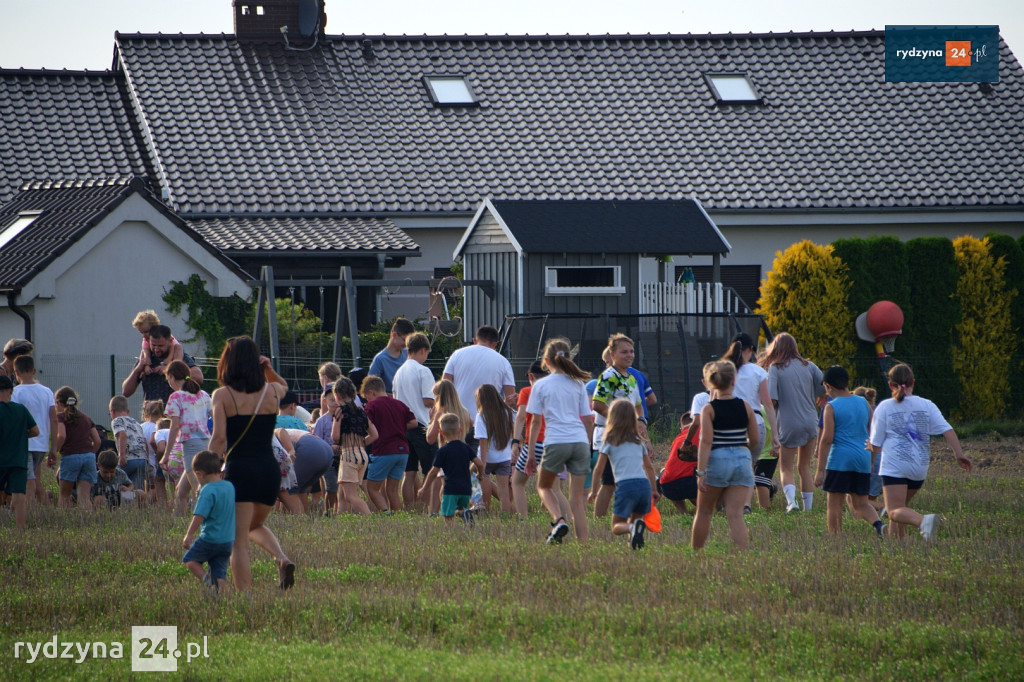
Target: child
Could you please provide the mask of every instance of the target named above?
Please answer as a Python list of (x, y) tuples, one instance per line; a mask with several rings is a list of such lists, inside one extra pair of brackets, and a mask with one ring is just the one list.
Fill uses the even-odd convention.
[(130, 410), (128, 399), (122, 395), (116, 395), (109, 401), (109, 413), (112, 420), (111, 427), (115, 436), (119, 458), (118, 464), (129, 477), (134, 487), (138, 490), (144, 489), (146, 475), (148, 451), (145, 434), (141, 424), (130, 415)]
[(670, 500), (679, 512), (685, 514), (690, 513), (685, 502), (689, 501), (696, 509), (697, 499), (697, 483), (695, 473), (697, 458), (697, 441), (699, 429), (695, 427), (688, 411), (680, 416), (680, 432), (673, 441), (665, 466), (657, 482), (657, 489), (664, 497)]
[(185, 475), (179, 480), (176, 490), (175, 511), (181, 512), (185, 510), (190, 490), (198, 488), (198, 479), (192, 472), (192, 460), (196, 454), (208, 447), (210, 436), (211, 398), (190, 375), (189, 367), (182, 361), (171, 361), (165, 371), (166, 380), (173, 392), (168, 398), (165, 408), (165, 416), (172, 420), (168, 438), (173, 450), (181, 452)]
[(170, 444), (168, 438), (172, 421), (166, 417), (159, 420), (153, 436), (153, 446), (159, 458), (158, 463), (173, 487), (177, 486), (183, 477), (184, 467), (180, 444)]
[(299, 407), (298, 402), (298, 397), (294, 391), (288, 390), (281, 398), (279, 404), (279, 411), (275, 426), (277, 428), (308, 430), (306, 423), (296, 414)]
[(421, 499), (430, 489), (439, 472), (443, 471), (444, 477), (443, 492), (440, 513), (448, 526), (454, 525), (455, 512), (462, 509), (464, 522), (471, 523), (470, 496), (472, 491), (470, 465), (475, 465), (481, 472), (484, 468), (483, 462), (475, 456), (471, 448), (461, 439), (464, 435), (462, 422), (457, 414), (446, 413), (438, 421), (440, 430), (446, 442), (438, 451), (432, 467), (417, 494)]
[(376, 376), (383, 379), (387, 396), (393, 396), (393, 383), (394, 377), (399, 368), (406, 362), (408, 355), (405, 338), (416, 331), (412, 321), (399, 316), (394, 322), (391, 329), (388, 342), (384, 348), (374, 356), (368, 371), (368, 376)]
[[(628, 371), (634, 360), (634, 344), (631, 338), (621, 333), (609, 336), (608, 349), (612, 365), (600, 375), (596, 385), (592, 402), (595, 419), (593, 449), (600, 452), (601, 441), (609, 406), (614, 399), (627, 398), (634, 403), (637, 415), (641, 422), (640, 432), (643, 438), (647, 438), (646, 425), (643, 410), (643, 401), (636, 378)], [(600, 517), (606, 515), (614, 493), (614, 478), (610, 472), (605, 472), (604, 479), (600, 481), (600, 487), (595, 496), (595, 516)]]
[(151, 492), (149, 501), (165, 504), (167, 500), (165, 476), (162, 469), (159, 465), (153, 437), (157, 429), (157, 422), (164, 418), (164, 402), (158, 399), (144, 402), (142, 416), (142, 427), (148, 451), (149, 474), (147, 482)]
[[(457, 438), (464, 441), (473, 425), (473, 420), (469, 412), (462, 404), (454, 384), (450, 381), (443, 379), (435, 383), (432, 390), (434, 397), (434, 406), (431, 411), (431, 421), (428, 427), (426, 436), (427, 442), (431, 444), (439, 442), (443, 446), (447, 441), (440, 429), (440, 419), (446, 414), (454, 414), (459, 418), (460, 428)], [(435, 488), (429, 496), (429, 511), (432, 516), (436, 516), (439, 512), (442, 492), (442, 481), (435, 481)]]
[(714, 389), (715, 397), (701, 410), (701, 426), (697, 468), (698, 490), (697, 511), (692, 525), (691, 542), (692, 549), (701, 549), (705, 544), (710, 527), (711, 516), (720, 498), (724, 498), (732, 541), (740, 550), (747, 547), (747, 531), (743, 513), (750, 487), (754, 487), (753, 472), (750, 462), (752, 449), (759, 440), (756, 420), (748, 403), (733, 396), (737, 368), (729, 361), (708, 362), (703, 369), (704, 383)]
[(830, 400), (823, 410), (823, 422), (818, 461), (814, 484), (827, 492), (827, 522), (829, 532), (835, 534), (841, 530), (843, 503), (848, 494), (852, 499), (854, 512), (872, 525), (878, 534), (882, 534), (883, 524), (867, 500), (870, 485), (871, 453), (865, 448), (871, 414), (869, 405), (863, 397), (853, 395), (849, 390), (849, 374), (842, 366), (833, 365), (823, 373), (823, 382)]
[[(71, 490), (77, 486), (77, 495), (79, 510), (89, 509), (92, 497), (90, 493), (92, 485), (97, 482), (96, 454), (101, 442), (92, 420), (84, 413), (77, 410), (78, 396), (70, 386), (62, 386), (55, 394), (58, 423), (56, 441), (56, 448), (62, 457), (58, 476), (59, 490), (59, 506), (65, 508), (71, 507)], [(56, 462), (48, 458), (48, 465), (52, 465)]]
[[(516, 436), (513, 440), (513, 455), (518, 451), (511, 479), (512, 498), (515, 509), (522, 519), (526, 519), (528, 514), (526, 484), (529, 478), (536, 472), (538, 464), (542, 459), (544, 437), (545, 437), (543, 417), (536, 417), (541, 423), (533, 453), (520, 444), (526, 440), (535, 418), (526, 411), (533, 384), (550, 374), (540, 361), (533, 361), (527, 373), (528, 385), (519, 391), (517, 402), (517, 409), (513, 432)], [(557, 499), (562, 517), (571, 518), (571, 509), (561, 487), (561, 481), (568, 477), (564, 470), (558, 473), (559, 482), (550, 488)], [(590, 474), (585, 479), (585, 491), (589, 488)], [(592, 453), (591, 463), (596, 463), (597, 453)]]
[(363, 380), (362, 395), (366, 404), (366, 414), (376, 428), (378, 437), (374, 444), (367, 473), (369, 496), (379, 510), (397, 511), (402, 508), (400, 493), (401, 482), (404, 475), (409, 453), (407, 431), (417, 426), (417, 419), (405, 404), (387, 395), (384, 379), (371, 373)]
[[(884, 517), (886, 513), (884, 504), (878, 499), (882, 494), (882, 481), (879, 471), (880, 456), (872, 452), (871, 480), (869, 490), (868, 499), (870, 504), (876, 511), (879, 517)], [(867, 400), (871, 412), (872, 418), (875, 409), (877, 392), (875, 388), (863, 386), (858, 386), (853, 390), (853, 394), (863, 397)]]
[[(557, 474), (563, 467), (567, 468), (570, 476), (570, 505), (575, 533), (578, 540), (585, 541), (588, 535), (584, 489), (585, 477), (590, 471), (590, 445), (593, 434), (593, 416), (584, 383), (590, 376), (570, 359), (570, 347), (566, 339), (555, 339), (548, 340), (543, 353), (543, 363), (552, 374), (534, 384), (527, 407), (528, 413), (544, 417), (545, 431), (544, 455), (538, 478), (538, 491), (545, 507), (554, 520), (546, 542), (560, 544), (569, 530), (552, 487)], [(540, 420), (535, 418), (528, 436), (528, 452), (532, 452), (539, 436)]]
[[(183, 548), (188, 550), (182, 560), (191, 573), (218, 592), (226, 588), (226, 577), (228, 562), (232, 551), (235, 532), (235, 492), (232, 483), (223, 480), (221, 470), (223, 462), (218, 454), (205, 449), (197, 454), (193, 461), (193, 470), (201, 485), (192, 520), (183, 539)], [(204, 573), (203, 562), (208, 563), (209, 571)], [(200, 534), (193, 543), (193, 538), (198, 530)]]
[(40, 430), (28, 409), (23, 405), (12, 401), (14, 385), (10, 377), (0, 374), (0, 492), (11, 496), (11, 503), (14, 510), (16, 528), (23, 531), (26, 527), (27, 515), (26, 486), (29, 461), (29, 439), (39, 435)]
[[(160, 324), (160, 321), (154, 310), (146, 310), (138, 313), (133, 321), (132, 325), (139, 331), (143, 339), (140, 354), (140, 365), (145, 368), (142, 373), (149, 374), (155, 371), (149, 366), (153, 363), (150, 350), (149, 333), (152, 327)], [(167, 365), (176, 360), (183, 361), (184, 357), (183, 346), (172, 336), (170, 336), (171, 350), (166, 362)]]
[(615, 399), (609, 407), (605, 431), (595, 474), (601, 474), (610, 460), (614, 475), (615, 489), (611, 527), (612, 532), (617, 535), (628, 534), (631, 548), (637, 550), (644, 546), (644, 533), (646, 526), (643, 518), (650, 510), (652, 502), (660, 497), (657, 492), (652, 493), (655, 487), (655, 475), (646, 447), (637, 427), (638, 421), (634, 403), (625, 399)]
[(99, 509), (104, 504), (111, 509), (121, 506), (122, 502), (127, 502), (134, 499), (133, 485), (129, 476), (118, 464), (119, 457), (117, 453), (111, 450), (103, 450), (97, 455), (98, 479), (92, 490), (92, 504), (94, 509)]
[(362, 515), (370, 515), (370, 510), (359, 494), (359, 487), (369, 462), (365, 446), (377, 440), (378, 433), (375, 427), (369, 420), (365, 411), (356, 404), (356, 389), (352, 381), (345, 377), (340, 377), (333, 385), (333, 398), (336, 403), (333, 413), (326, 416), (332, 420), (331, 439), (338, 449), (339, 455), (339, 470), (336, 476), (337, 484), (341, 489), (344, 502), (352, 512)]
[[(515, 414), (492, 384), (483, 384), (477, 390), (475, 395), (478, 413), (474, 425), (474, 432), (479, 441), (479, 459), (485, 464), (481, 474), (481, 485), (489, 475), (494, 475), (496, 479), (497, 493), (502, 513), (512, 512), (512, 507), (509, 492), (509, 478), (511, 474), (511, 461), (513, 445), (513, 424)], [(490, 489), (485, 485), (484, 492), (484, 507), (489, 506)]]
[(779, 453), (772, 443), (773, 433), (770, 423), (765, 423), (766, 435), (760, 456), (754, 465), (754, 478), (759, 506), (763, 509), (769, 509), (773, 498), (777, 490), (777, 486), (773, 481), (779, 459)]
[(57, 426), (56, 412), (53, 391), (36, 381), (36, 371), (34, 359), (31, 355), (21, 355), (14, 360), (14, 369), (18, 384), (14, 388), (12, 401), (26, 406), (41, 432), (29, 441), (29, 454), (32, 459), (28, 464), (27, 503), (37, 502), (46, 503), (48, 499), (41, 483), (42, 465), (47, 458), (56, 454), (55, 445)]
[(408, 510), (417, 505), (416, 494), (419, 487), (418, 476), (420, 470), (424, 477), (432, 465), (437, 448), (426, 441), (426, 431), (430, 421), (430, 409), (434, 403), (432, 390), (435, 380), (432, 371), (424, 365), (431, 350), (430, 339), (421, 331), (406, 336), (407, 361), (396, 372), (393, 381), (393, 391), (394, 397), (408, 406), (417, 419), (417, 427), (406, 432), (410, 450), (402, 485), (402, 503)]
[(280, 466), (281, 476), (280, 488), (278, 492), (278, 501), (285, 510), (293, 514), (302, 514), (304, 510), (300, 497), (289, 492), (298, 485), (295, 471), (295, 465), (296, 455), (295, 446), (287, 430), (283, 428), (276, 428), (272, 440), (272, 450)]
[[(339, 500), (338, 491), (340, 477), (340, 445), (332, 439), (332, 429), (334, 421), (332, 413), (338, 406), (334, 391), (335, 383), (331, 381), (325, 385), (320, 402), (325, 407), (313, 426), (313, 434), (318, 437), (330, 446), (333, 456), (331, 465), (323, 479), (323, 489), (326, 494), (326, 511), (336, 513), (342, 510), (349, 511), (344, 502)], [(340, 379), (340, 370), (337, 371)]]
[(324, 392), (321, 399), (320, 412), (321, 415), (329, 413), (329, 409), (326, 405), (326, 396), (329, 385), (333, 386), (333, 383), (342, 376), (342, 372), (339, 366), (333, 362), (325, 362), (318, 370), (318, 380)]
[(972, 460), (965, 456), (955, 432), (932, 401), (913, 395), (914, 375), (909, 365), (897, 364), (890, 369), (888, 377), (892, 398), (881, 402), (874, 413), (870, 433), (870, 444), (873, 452), (881, 452), (880, 473), (883, 480), (883, 495), (890, 522), (888, 535), (903, 536), (905, 525), (917, 526), (925, 540), (934, 539), (939, 523), (939, 517), (935, 514), (921, 515), (907, 505), (922, 486), (927, 475), (930, 458), (930, 445), (929, 436), (941, 434), (953, 450), (957, 461), (965, 471), (971, 472)]

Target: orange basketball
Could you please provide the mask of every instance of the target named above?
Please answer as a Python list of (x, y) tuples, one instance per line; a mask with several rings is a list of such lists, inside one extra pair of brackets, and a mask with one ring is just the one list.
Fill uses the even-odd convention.
[(875, 303), (868, 309), (866, 321), (869, 330), (875, 337), (879, 338), (901, 334), (904, 318), (903, 312), (898, 305), (891, 301), (883, 300)]

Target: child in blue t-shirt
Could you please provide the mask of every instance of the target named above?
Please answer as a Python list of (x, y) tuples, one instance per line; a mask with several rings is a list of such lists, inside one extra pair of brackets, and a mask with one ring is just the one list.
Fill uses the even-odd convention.
[(871, 453), (866, 447), (871, 411), (866, 399), (849, 392), (849, 374), (843, 367), (835, 365), (828, 368), (823, 374), (823, 383), (830, 399), (823, 409), (818, 461), (814, 484), (827, 492), (827, 520), (829, 533), (839, 533), (841, 526), (844, 501), (848, 494), (851, 506), (856, 515), (872, 524), (878, 534), (882, 534), (883, 525), (868, 499), (871, 474)]
[(464, 522), (470, 523), (472, 519), (470, 499), (472, 492), (471, 464), (476, 466), (478, 472), (484, 472), (483, 462), (466, 443), (460, 439), (462, 432), (462, 423), (459, 415), (449, 413), (441, 416), (439, 425), (446, 444), (438, 450), (432, 467), (418, 493), (418, 498), (422, 500), (440, 472), (444, 472), (444, 481), (440, 513), (448, 526), (453, 525), (456, 511), (462, 509)]
[[(235, 534), (235, 490), (231, 483), (223, 480), (221, 469), (223, 463), (219, 455), (209, 450), (204, 450), (197, 454), (193, 462), (193, 469), (201, 485), (192, 520), (183, 540), (183, 546), (187, 551), (182, 560), (190, 571), (207, 585), (219, 592), (225, 588), (228, 563), (232, 551)], [(209, 563), (209, 572), (204, 571), (203, 563)], [(198, 530), (200, 535), (192, 542)]]

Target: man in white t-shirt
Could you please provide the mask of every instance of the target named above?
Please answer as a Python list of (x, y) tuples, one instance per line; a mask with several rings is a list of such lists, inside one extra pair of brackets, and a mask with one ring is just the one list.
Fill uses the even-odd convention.
[[(514, 375), (509, 361), (495, 350), (499, 341), (498, 330), (491, 325), (484, 325), (477, 330), (473, 345), (460, 348), (453, 353), (445, 366), (443, 378), (453, 382), (463, 405), (472, 415), (476, 413), (475, 391), (486, 382), (492, 384), (502, 393), (509, 404), (514, 406), (514, 401), (516, 396)], [(471, 432), (467, 439), (472, 448), (476, 448), (476, 441)]]
[(426, 443), (426, 431), (430, 421), (430, 411), (434, 405), (433, 388), (435, 381), (433, 373), (423, 365), (431, 349), (429, 339), (425, 334), (418, 332), (409, 335), (404, 339), (408, 354), (407, 359), (395, 373), (392, 384), (394, 397), (406, 405), (416, 417), (418, 427), (407, 430), (407, 438), (409, 446), (409, 454), (402, 486), (402, 497), (404, 507), (408, 508), (417, 504), (416, 495), (418, 488), (417, 467), (426, 475), (432, 466), (438, 445)]
[(19, 384), (13, 390), (12, 401), (26, 406), (39, 428), (40, 434), (29, 439), (28, 447), (30, 460), (27, 464), (27, 481), (26, 497), (30, 505), (33, 500), (43, 503), (47, 502), (47, 497), (40, 480), (43, 461), (51, 454), (56, 455), (55, 445), (57, 428), (57, 421), (53, 391), (35, 380), (36, 370), (33, 356), (23, 355), (15, 359), (13, 365)]

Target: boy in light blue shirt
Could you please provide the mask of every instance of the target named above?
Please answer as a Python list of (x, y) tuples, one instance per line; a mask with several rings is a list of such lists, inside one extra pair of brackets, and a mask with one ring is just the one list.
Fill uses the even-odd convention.
[[(190, 571), (217, 592), (225, 588), (228, 563), (232, 551), (235, 534), (235, 490), (231, 483), (223, 480), (221, 469), (223, 463), (219, 455), (209, 450), (204, 450), (197, 454), (193, 462), (193, 469), (201, 485), (192, 520), (183, 540), (183, 546), (187, 551), (182, 560)], [(203, 563), (208, 563), (210, 570), (204, 571)], [(199, 536), (192, 542), (198, 530)]]

